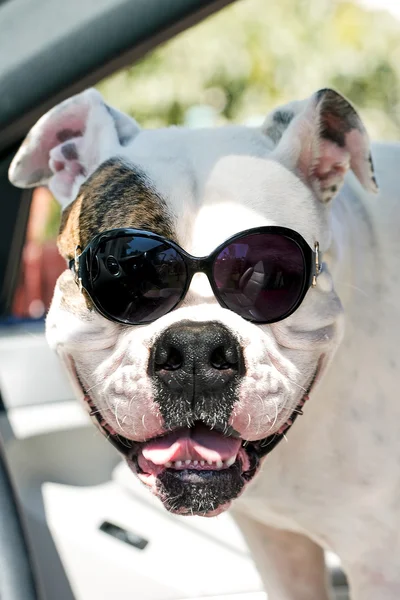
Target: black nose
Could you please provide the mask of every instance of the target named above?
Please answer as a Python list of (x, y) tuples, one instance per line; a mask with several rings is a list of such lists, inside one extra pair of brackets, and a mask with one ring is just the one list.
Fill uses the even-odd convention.
[(206, 322), (200, 323), (188, 321), (183, 321), (165, 330), (156, 343), (153, 351), (151, 368), (154, 376), (161, 379), (171, 391), (194, 387), (196, 393), (208, 391), (216, 392), (221, 390), (243, 373), (243, 358), (238, 338), (219, 322)]

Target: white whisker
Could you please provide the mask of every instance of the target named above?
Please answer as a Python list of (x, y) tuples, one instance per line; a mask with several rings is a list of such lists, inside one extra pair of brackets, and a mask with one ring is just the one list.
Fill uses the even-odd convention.
[(304, 387), (299, 384), (288, 376), (287, 377), (291, 383), (292, 383), (300, 389), (306, 393), (307, 392), (307, 388)]
[(117, 403), (115, 407), (115, 416), (118, 427), (122, 430), (124, 429), (119, 421), (118, 416), (118, 411), (119, 403)]
[(142, 424), (145, 431), (147, 431), (148, 430), (145, 424), (145, 416), (147, 415), (143, 414), (142, 417)]
[(274, 397), (273, 399), (275, 406), (275, 417), (273, 422), (268, 431), (272, 430), (274, 427), (277, 421), (279, 412), (278, 409), (278, 404), (276, 399)]
[(102, 384), (103, 382), (104, 381), (100, 381), (89, 388), (85, 390), (87, 394), (98, 386)]
[(246, 428), (249, 429), (251, 422), (251, 416), (249, 412), (248, 417), (248, 423)]

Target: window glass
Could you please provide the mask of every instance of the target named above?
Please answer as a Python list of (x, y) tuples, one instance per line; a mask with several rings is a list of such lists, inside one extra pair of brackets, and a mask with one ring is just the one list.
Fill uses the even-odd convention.
[(58, 252), (56, 240), (60, 217), (60, 211), (58, 203), (53, 199), (49, 191), (42, 187), (36, 189), (33, 195), (24, 248), (22, 255), (19, 278), (12, 309), (14, 316), (20, 319), (39, 319), (43, 318), (50, 304), (55, 284), (58, 276), (66, 267), (65, 261)]
[[(253, 125), (260, 125), (268, 112), (280, 104), (307, 97), (320, 88), (333, 87), (349, 98), (357, 107), (372, 139), (398, 140), (400, 132), (400, 4), (389, 0), (282, 0), (266, 4), (264, 0), (243, 0), (232, 5), (163, 45), (136, 64), (121, 70), (96, 85), (107, 102), (134, 117), (142, 127), (159, 127), (176, 124), (192, 127), (219, 126), (231, 122)], [(19, 282), (13, 306), (14, 315), (19, 318), (42, 318), (48, 308), (57, 276), (66, 266), (58, 254), (56, 244), (60, 212), (57, 204), (46, 189), (40, 188), (34, 194)]]

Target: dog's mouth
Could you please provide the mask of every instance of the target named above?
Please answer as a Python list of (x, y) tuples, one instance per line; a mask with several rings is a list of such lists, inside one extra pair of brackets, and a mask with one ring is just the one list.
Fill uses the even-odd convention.
[(228, 509), (232, 501), (239, 496), (258, 471), (262, 459), (277, 445), (298, 415), (302, 413), (302, 407), (308, 398), (308, 394), (304, 395), (295, 410), (279, 429), (265, 438), (255, 441), (245, 440), (235, 433), (228, 435), (199, 421), (195, 422), (192, 427), (182, 427), (142, 442), (137, 442), (119, 435), (101, 416), (89, 395), (85, 394), (85, 402), (92, 416), (108, 439), (125, 458), (130, 468), (138, 477), (162, 502), (168, 511), (182, 515), (216, 516)]
[(266, 452), (261, 450), (264, 440), (257, 442), (249, 442), (235, 435), (225, 435), (216, 428), (212, 429), (200, 421), (194, 423), (192, 427), (182, 427), (142, 442), (136, 442), (117, 433), (101, 414), (90, 395), (85, 392), (72, 360), (70, 366), (77, 382), (83, 393), (85, 405), (89, 414), (110, 443), (123, 455), (129, 466), (142, 482), (149, 487), (156, 496), (160, 498), (166, 509), (173, 513), (184, 515), (216, 516), (227, 509), (233, 500), (239, 496), (248, 482), (254, 477), (260, 465), (260, 459)]
[(248, 482), (253, 478), (260, 464), (261, 453), (257, 451), (258, 442), (250, 443), (232, 435), (228, 436), (197, 421), (192, 427), (181, 428), (142, 443), (136, 443), (128, 462), (141, 481), (152, 489), (170, 512), (191, 515), (215, 516), (228, 508), (232, 500), (238, 497)]
[[(90, 396), (84, 392), (84, 399), (89, 413), (107, 438), (125, 458), (131, 469), (144, 484), (148, 486), (170, 512), (182, 515), (216, 516), (226, 510), (234, 499), (239, 496), (258, 471), (262, 458), (269, 454), (280, 441), (296, 419), (302, 412), (302, 408), (309, 397), (309, 393), (320, 373), (323, 360), (321, 355), (317, 368), (305, 394), (280, 428), (265, 438), (255, 441), (249, 441), (242, 438), (234, 431), (228, 435), (216, 427), (212, 429), (202, 421), (197, 421), (190, 427), (182, 427), (142, 442), (137, 442), (119, 435), (101, 415)], [(73, 372), (83, 392), (83, 387), (74, 367)]]

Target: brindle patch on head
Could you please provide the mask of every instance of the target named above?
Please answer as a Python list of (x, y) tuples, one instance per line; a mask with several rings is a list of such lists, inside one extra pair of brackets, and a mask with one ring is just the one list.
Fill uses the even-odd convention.
[(82, 320), (86, 320), (91, 317), (87, 309), (91, 310), (92, 306), (86, 295), (80, 292), (78, 287), (76, 284), (72, 271), (66, 269), (60, 276), (57, 282), (57, 286), (61, 292), (62, 295), (60, 303), (61, 310), (62, 309), (73, 314)]
[(103, 163), (80, 188), (80, 196), (63, 212), (58, 240), (58, 246), (62, 255), (68, 259), (74, 258), (75, 250), (77, 246), (85, 247), (94, 236), (101, 232), (117, 228), (129, 227), (148, 230), (173, 240), (175, 239), (172, 223), (165, 201), (154, 188), (149, 180), (141, 170), (117, 157)]
[(80, 245), (80, 230), (79, 221), (83, 197), (81, 194), (73, 203), (66, 207), (62, 214), (61, 219), (60, 232), (57, 241), (59, 252), (68, 260), (74, 258), (76, 247)]

